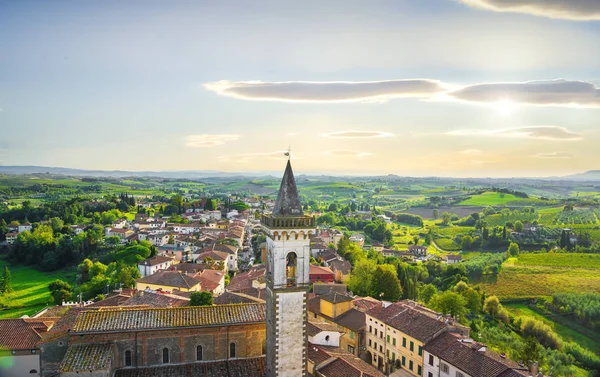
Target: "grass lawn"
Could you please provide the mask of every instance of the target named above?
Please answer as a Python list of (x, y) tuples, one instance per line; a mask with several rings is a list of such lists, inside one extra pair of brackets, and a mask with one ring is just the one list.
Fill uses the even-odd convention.
[(6, 296), (0, 297), (0, 304), (5, 308), (0, 310), (0, 318), (17, 318), (25, 314), (30, 315), (36, 312), (52, 302), (52, 298), (48, 289), (48, 284), (57, 279), (65, 280), (70, 283), (74, 283), (76, 276), (75, 268), (47, 273), (39, 271), (31, 267), (11, 264), (5, 260), (0, 259), (0, 271), (4, 270), (7, 265), (11, 271), (13, 292)]
[[(563, 254), (573, 257), (572, 261), (566, 261), (561, 254), (546, 253), (548, 254), (522, 254), (519, 259), (511, 258), (504, 262), (496, 281), (483, 283), (488, 294), (497, 296), (501, 299), (529, 298), (542, 296), (547, 297), (556, 292), (600, 292), (600, 270), (591, 262), (586, 267), (582, 267), (582, 261), (577, 254)], [(553, 260), (557, 254), (561, 256)]]
[(600, 355), (600, 334), (592, 331), (574, 322), (559, 316), (550, 316), (546, 315), (534, 308), (522, 303), (508, 303), (503, 305), (514, 317), (527, 316), (542, 320), (548, 324), (566, 341), (572, 341)]
[(514, 202), (522, 201), (524, 199), (515, 196), (511, 194), (500, 193), (496, 192), (485, 192), (478, 195), (473, 196), (466, 200), (459, 203), (459, 205), (482, 206), (488, 206), (503, 205)]

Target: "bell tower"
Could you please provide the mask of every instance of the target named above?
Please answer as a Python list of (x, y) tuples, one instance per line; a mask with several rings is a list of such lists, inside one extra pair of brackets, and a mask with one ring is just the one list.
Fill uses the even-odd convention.
[(262, 227), (267, 237), (266, 266), (267, 286), (266, 290), (267, 330), (267, 377), (299, 377), (307, 375), (307, 335), (306, 331), (307, 321), (307, 298), (309, 285), (310, 235), (315, 234), (315, 220), (313, 216), (304, 215), (300, 201), (290, 161), (288, 160), (273, 212), (269, 214), (263, 214), (261, 218)]

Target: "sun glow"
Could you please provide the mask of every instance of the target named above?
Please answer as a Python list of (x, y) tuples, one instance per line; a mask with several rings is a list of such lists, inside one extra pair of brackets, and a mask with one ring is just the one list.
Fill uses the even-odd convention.
[(495, 110), (499, 113), (504, 116), (509, 116), (513, 113), (515, 109), (515, 105), (512, 101), (508, 100), (503, 100), (496, 102), (493, 106)]

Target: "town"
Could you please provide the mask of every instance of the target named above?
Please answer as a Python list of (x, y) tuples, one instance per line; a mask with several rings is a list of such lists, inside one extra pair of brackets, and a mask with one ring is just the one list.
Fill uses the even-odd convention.
[[(7, 261), (33, 262), (31, 258), (39, 258), (42, 270), (51, 270), (52, 257), (60, 260), (57, 270), (74, 258), (84, 259), (77, 265), (76, 281), (52, 280), (47, 289), (54, 303), (44, 302), (19, 318), (0, 320), (0, 338), (7, 347), (3, 375), (73, 376), (84, 372), (99, 376), (275, 375), (354, 376), (536, 376), (544, 370), (541, 353), (559, 336), (534, 319), (517, 330), (530, 336), (519, 350), (503, 348), (492, 335), (480, 333), (527, 320), (509, 314), (496, 296), (487, 294), (472, 276), (493, 277), (505, 259), (519, 256), (518, 236), (544, 226), (527, 224), (510, 233), (508, 251), (488, 254), (471, 252), (473, 242), (462, 236), (462, 252), (444, 252), (438, 245), (444, 238), (421, 227), (424, 220), (419, 215), (397, 215), (351, 201), (344, 218), (364, 221), (361, 231), (349, 232), (326, 223), (338, 206), (328, 205), (324, 213), (305, 213), (289, 161), (277, 196), (248, 196), (194, 199), (193, 194), (176, 194), (165, 201), (149, 201), (147, 197), (122, 194), (112, 198), (115, 209), (92, 213), (100, 222), (67, 224), (69, 218), (54, 217), (34, 222), (3, 219), (5, 273), (1, 285), (7, 299), (20, 269), (9, 270)], [(388, 236), (397, 221), (413, 222), (414, 235), (402, 246)], [(96, 251), (86, 256), (66, 247), (80, 240)], [(42, 235), (63, 237), (51, 248), (39, 247)], [(577, 244), (574, 232), (554, 242)], [(30, 205), (25, 202), (7, 211), (19, 215)], [(80, 207), (103, 205), (97, 200), (93, 203), (79, 202)], [(26, 217), (40, 218), (33, 207)], [(480, 320), (498, 324), (487, 328)], [(436, 220), (443, 226), (445, 215)]]

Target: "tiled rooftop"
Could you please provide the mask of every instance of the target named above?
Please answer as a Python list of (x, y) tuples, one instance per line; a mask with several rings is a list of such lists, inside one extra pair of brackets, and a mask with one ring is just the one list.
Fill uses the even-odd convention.
[(136, 368), (126, 368), (116, 370), (114, 377), (214, 377), (264, 377), (266, 374), (266, 357), (262, 357), (216, 361), (208, 362), (200, 362), (184, 364), (176, 364), (146, 367)]
[(424, 343), (431, 339), (446, 327), (445, 323), (437, 320), (405, 304), (398, 302), (385, 307), (375, 307), (367, 311), (367, 314), (404, 333)]
[(10, 350), (23, 350), (36, 348), (36, 344), (41, 340), (41, 334), (46, 332), (54, 324), (53, 320), (47, 318), (41, 319), (4, 319), (0, 320), (0, 345), (4, 348)]
[(265, 304), (257, 303), (255, 304), (241, 304), (191, 307), (138, 309), (132, 310), (108, 310), (89, 312), (83, 312), (78, 316), (72, 332), (77, 333), (117, 331), (133, 331), (157, 329), (168, 329), (182, 327), (213, 326), (227, 324), (237, 324), (265, 322)]
[(325, 377), (385, 377), (385, 375), (369, 364), (358, 357), (337, 347), (320, 346), (309, 343), (308, 348), (308, 357), (320, 374)]
[(112, 345), (108, 344), (77, 344), (69, 347), (62, 363), (60, 371), (63, 372), (96, 371), (109, 370), (113, 356)]
[(170, 287), (181, 288), (189, 289), (199, 284), (200, 282), (192, 277), (185, 274), (179, 271), (160, 271), (153, 274), (136, 280), (136, 283), (158, 285)]

